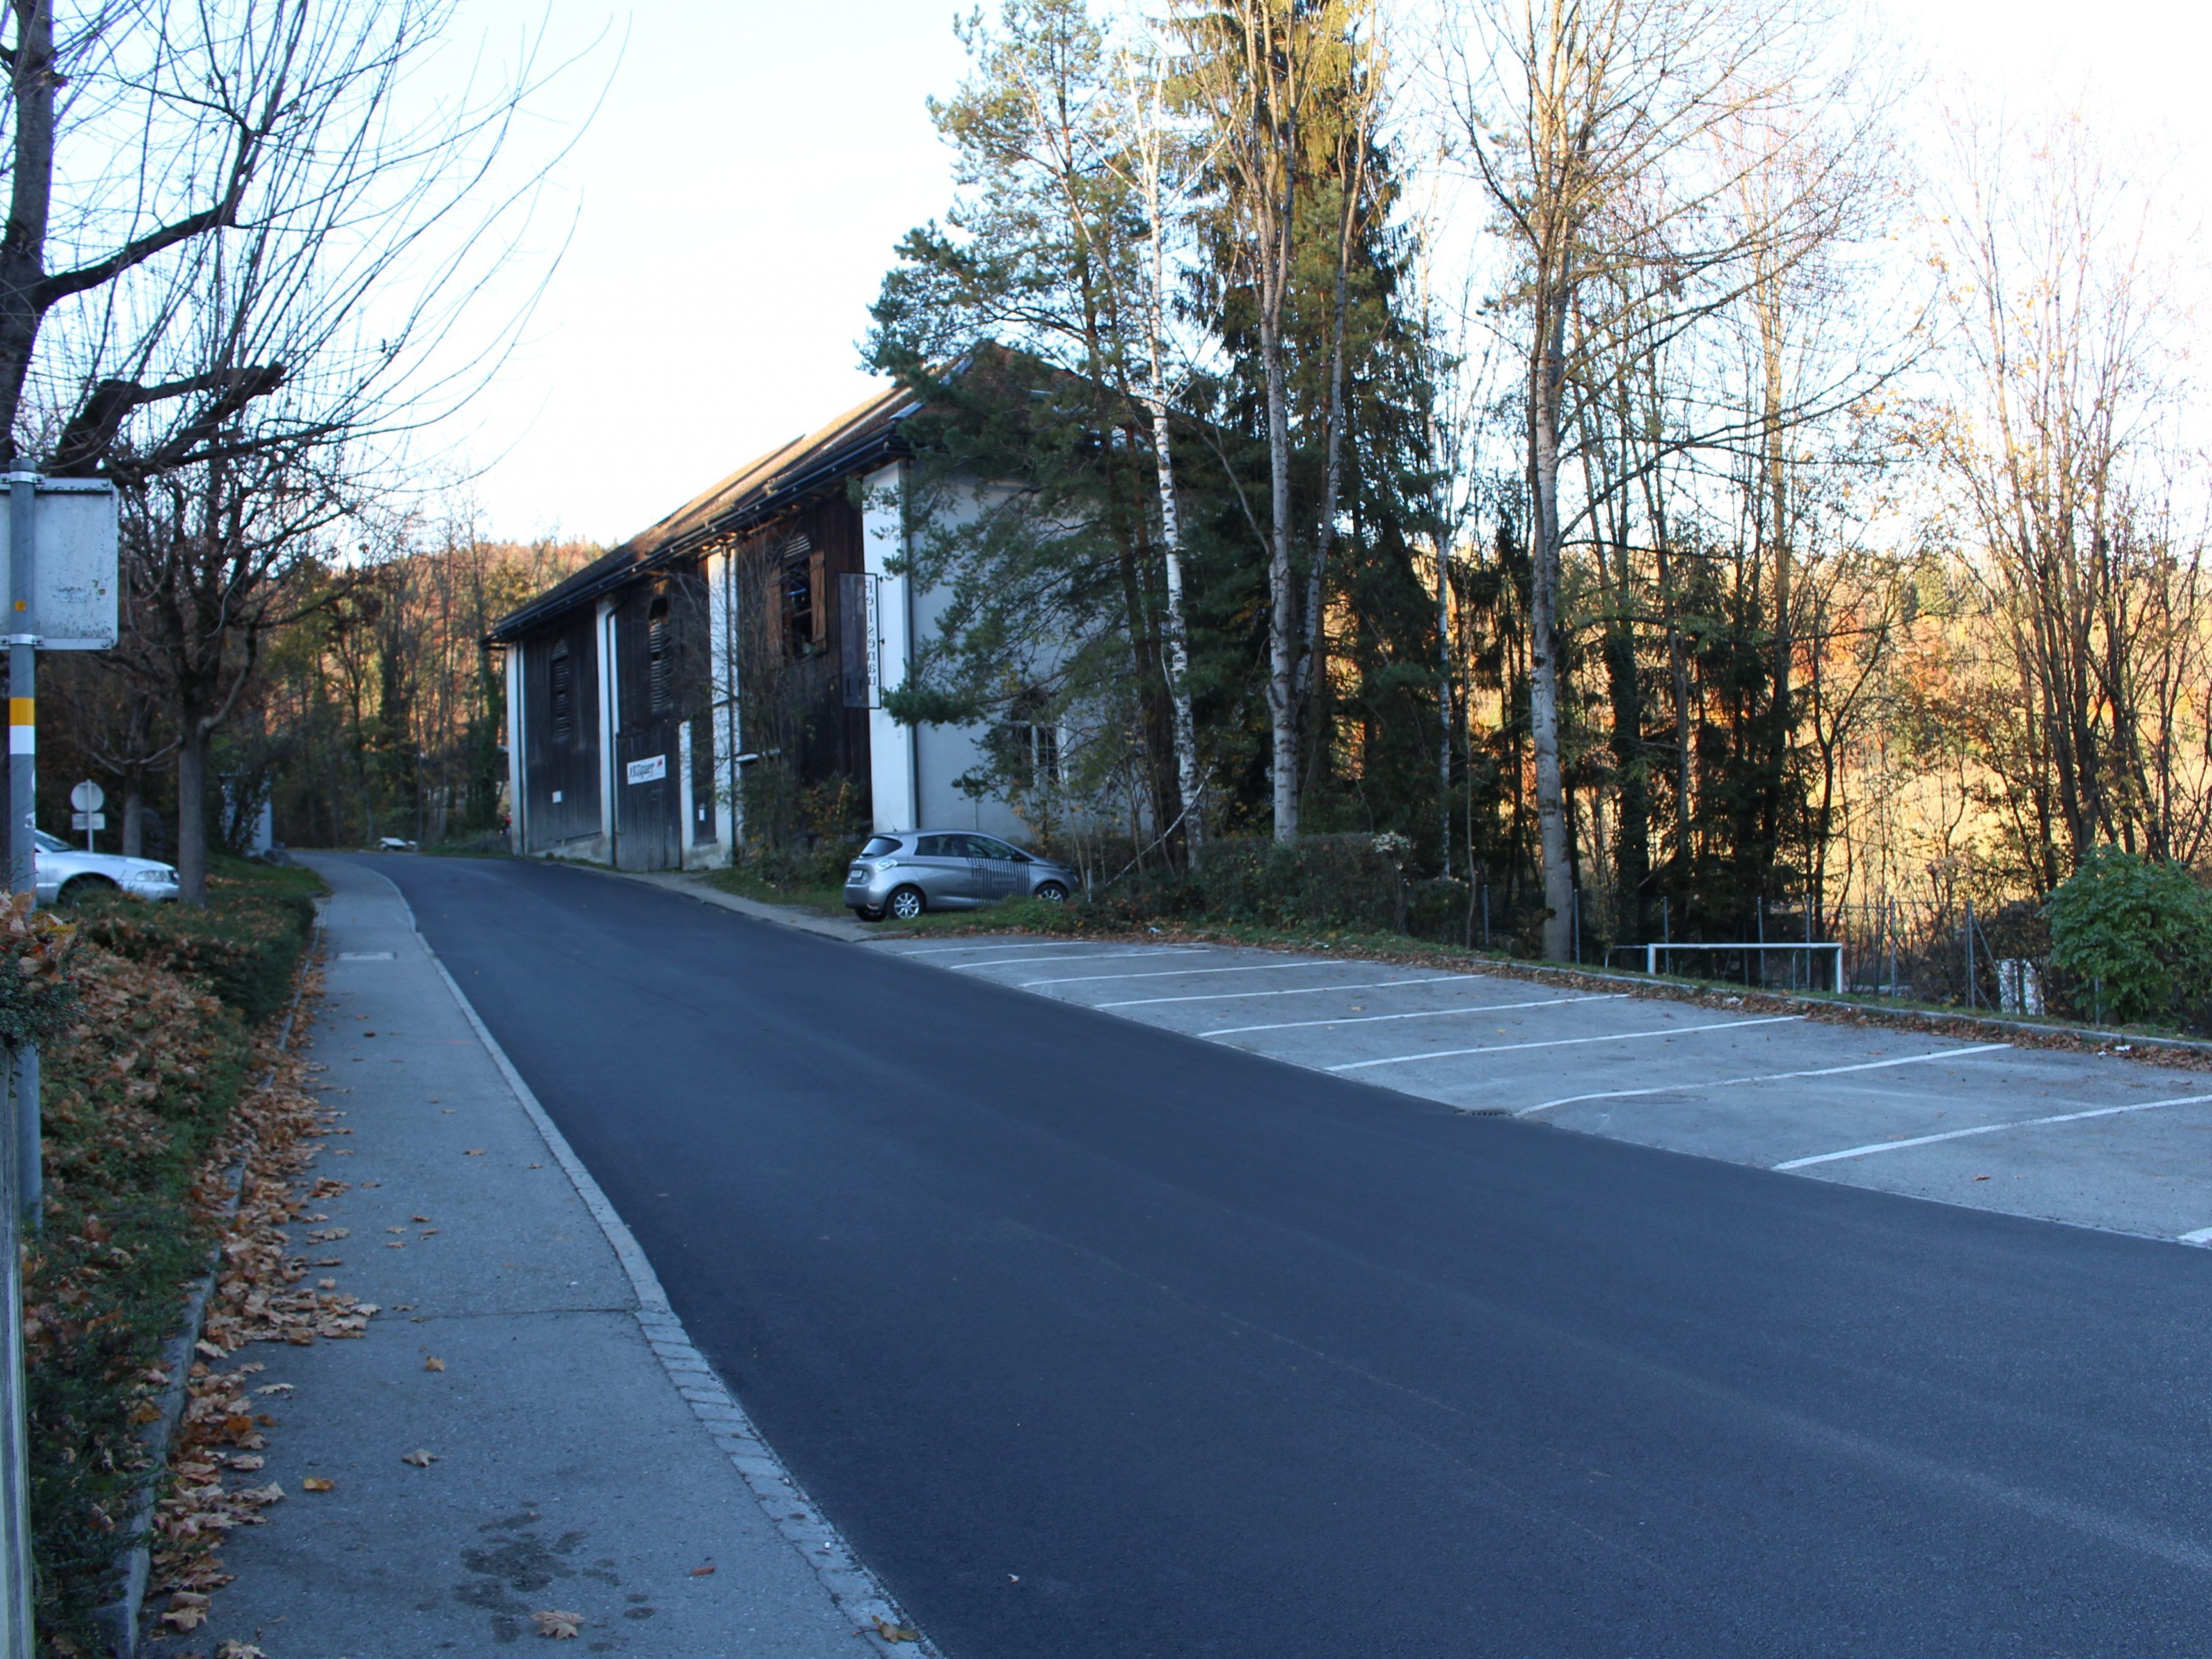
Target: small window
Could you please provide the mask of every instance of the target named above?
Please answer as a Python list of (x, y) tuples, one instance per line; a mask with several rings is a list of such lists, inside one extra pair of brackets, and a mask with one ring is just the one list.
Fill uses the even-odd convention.
[(665, 714), (673, 707), (673, 666), (670, 647), (669, 601), (665, 595), (654, 598), (648, 610), (647, 633), (648, 665), (648, 706), (653, 714)]
[(1057, 726), (1048, 725), (1033, 725), (1029, 727), (1030, 741), (1030, 775), (1032, 786), (1040, 788), (1056, 787), (1060, 781), (1060, 735)]
[(863, 858), (875, 858), (886, 856), (899, 850), (902, 843), (895, 837), (877, 836), (872, 837), (862, 848), (860, 856)]
[(787, 653), (795, 658), (811, 653), (821, 638), (817, 592), (821, 565), (806, 535), (799, 535), (786, 544), (781, 555), (781, 586)]
[(573, 672), (568, 643), (563, 640), (554, 646), (550, 659), (551, 734), (556, 742), (565, 742), (570, 737), (572, 729)]
[(927, 836), (920, 838), (916, 849), (918, 857), (936, 858), (964, 856), (957, 845), (961, 837), (944, 836)]

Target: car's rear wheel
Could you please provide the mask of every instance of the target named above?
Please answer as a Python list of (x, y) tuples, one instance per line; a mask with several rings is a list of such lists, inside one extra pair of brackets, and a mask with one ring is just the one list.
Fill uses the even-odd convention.
[(916, 920), (927, 910), (926, 899), (921, 889), (907, 884), (896, 890), (887, 898), (884, 910), (891, 918), (903, 921)]
[(1056, 881), (1047, 881), (1036, 890), (1034, 896), (1048, 903), (1058, 904), (1065, 902), (1069, 896), (1067, 889), (1061, 884)]
[(855, 913), (863, 921), (873, 923), (881, 921), (886, 914), (882, 907), (858, 907)]
[(57, 896), (58, 903), (73, 904), (103, 892), (112, 893), (120, 890), (118, 884), (108, 878), (92, 874), (81, 874), (70, 879), (62, 885)]

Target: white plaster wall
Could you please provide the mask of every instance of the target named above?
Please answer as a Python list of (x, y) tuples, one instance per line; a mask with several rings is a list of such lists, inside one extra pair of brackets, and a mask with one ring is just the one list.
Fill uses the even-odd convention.
[(895, 462), (864, 479), (863, 568), (874, 583), (877, 599), (872, 666), (875, 678), (869, 720), (871, 792), (874, 828), (881, 831), (914, 829), (921, 812), (917, 732), (896, 722), (880, 705), (883, 692), (900, 686), (905, 679), (910, 656), (912, 612), (908, 579), (887, 573), (886, 565), (904, 550), (899, 495), (904, 486), (904, 463)]
[(525, 819), (526, 788), (524, 733), (524, 648), (519, 641), (506, 649), (504, 664), (507, 704), (506, 733), (508, 765), (509, 835), (511, 852), (520, 854), (526, 846)]

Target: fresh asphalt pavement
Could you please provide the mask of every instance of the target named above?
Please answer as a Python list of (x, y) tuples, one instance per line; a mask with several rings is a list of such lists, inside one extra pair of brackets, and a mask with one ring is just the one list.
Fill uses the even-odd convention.
[[(1882, 1091), (1921, 1091), (1967, 1128), (2043, 1101), (2136, 1103), (2132, 1072), (2076, 1077), (1998, 1052), (1786, 1080), (1773, 1074), (1922, 1054), (1933, 1042), (1645, 1002), (1459, 1012), (1365, 1000), (1383, 992), (1530, 1004), (1569, 994), (1498, 978), (1361, 989), (1358, 1012), (1429, 1015), (1361, 1028), (1389, 1048), (1300, 1051), (1294, 1021), (1354, 1012), (1322, 982), (1419, 977), (1343, 963), (1069, 945), (920, 955), (933, 943), (856, 949), (581, 871), (498, 860), (385, 860), (422, 930), (650, 1255), (678, 1312), (797, 1477), (951, 1659), (1206, 1655), (2198, 1654), (2212, 1641), (2212, 1486), (2203, 1480), (2212, 1257), (2160, 1242), (1750, 1167), (1850, 1148), (1875, 1111), (1935, 1133)], [(1666, 1085), (1682, 1152), (1552, 1127), (1626, 1096), (1501, 1116), (1571, 1096)], [(1809, 1121), (1748, 1156), (1726, 1104), (1752, 1089)], [(1950, 1106), (1972, 1065), (2024, 1067)]]

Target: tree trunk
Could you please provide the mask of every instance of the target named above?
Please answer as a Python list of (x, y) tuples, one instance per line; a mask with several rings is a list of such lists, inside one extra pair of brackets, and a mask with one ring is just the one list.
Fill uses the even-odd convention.
[(1272, 730), (1273, 833), (1278, 842), (1297, 839), (1298, 815), (1294, 616), (1296, 601), (1291, 557), (1290, 442), (1287, 427), (1287, 396), (1279, 320), (1271, 316), (1262, 319), (1261, 342), (1266, 378), (1271, 471), (1272, 530), (1270, 553), (1270, 669), (1267, 684)]
[(143, 801), (142, 792), (134, 784), (125, 788), (122, 808), (121, 842), (123, 855), (130, 857), (143, 856)]
[(1151, 409), (1159, 494), (1168, 618), (1170, 700), (1174, 748), (1188, 861), (1194, 871), (1200, 866), (1203, 842), (1201, 783), (1197, 759), (1188, 677), (1189, 668), (1179, 512), (1175, 492), (1170, 441), (1170, 422), (1163, 389), (1156, 374)]
[(54, 89), (52, 0), (10, 0), (16, 26), (11, 73), (15, 135), (10, 201), (4, 237), (0, 237), (0, 452), (13, 459), (15, 425), (43, 314), (44, 253), (50, 212), (54, 154)]
[(181, 903), (202, 908), (205, 906), (208, 849), (205, 814), (206, 765), (210, 736), (197, 708), (186, 707), (180, 720), (177, 763), (178, 814), (176, 858)]
[(1548, 959), (1566, 960), (1573, 952), (1573, 884), (1564, 793), (1557, 626), (1561, 556), (1559, 511), (1559, 416), (1564, 377), (1565, 305), (1555, 301), (1541, 340), (1531, 398), (1532, 457), (1537, 522), (1532, 546), (1530, 725), (1536, 772), (1536, 804), (1546, 914), (1542, 951)]

